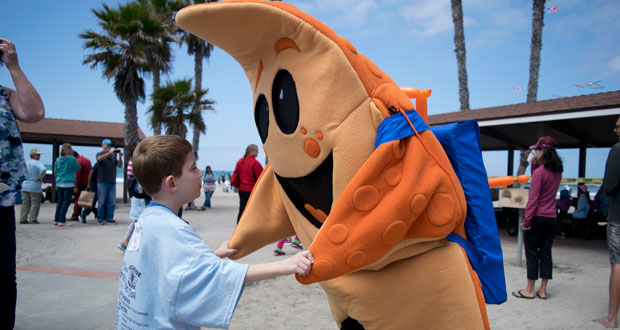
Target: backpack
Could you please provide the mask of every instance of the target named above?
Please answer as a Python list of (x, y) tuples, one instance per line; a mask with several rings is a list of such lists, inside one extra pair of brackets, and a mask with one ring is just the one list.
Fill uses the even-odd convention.
[(134, 197), (140, 199), (144, 199), (148, 201), (150, 200), (150, 196), (145, 192), (135, 177), (136, 176), (129, 176), (127, 180), (128, 192), (129, 198)]
[(137, 191), (138, 182), (134, 175), (127, 177), (127, 186), (128, 194), (130, 198), (134, 197), (134, 196)]
[(412, 124), (418, 133), (430, 129), (443, 147), (460, 182), (465, 194), (467, 206), (467, 213), (465, 223), (467, 239), (453, 233), (445, 237), (449, 240), (459, 244), (465, 251), (472, 267), (479, 277), (486, 303), (493, 304), (500, 304), (506, 301), (507, 297), (503, 261), (503, 256), (485, 167), (483, 163), (481, 151), (478, 125), (476, 121), (467, 121), (429, 128), (425, 121), (419, 116), (415, 110), (405, 112), (411, 123), (407, 121), (402, 113), (397, 113), (385, 119), (381, 124), (377, 133), (377, 148), (380, 144), (398, 139), (402, 139), (415, 134), (411, 126)]
[(465, 249), (473, 269), (477, 272), (487, 304), (501, 304), (507, 300), (505, 277), (503, 263), (503, 255), (497, 227), (497, 221), (495, 217), (486, 170), (482, 158), (479, 134), (479, 127), (476, 121), (470, 120), (430, 128), (443, 147), (464, 190), (467, 204), (467, 213), (465, 223), (467, 240), (455, 234), (450, 234), (447, 239), (458, 243)]

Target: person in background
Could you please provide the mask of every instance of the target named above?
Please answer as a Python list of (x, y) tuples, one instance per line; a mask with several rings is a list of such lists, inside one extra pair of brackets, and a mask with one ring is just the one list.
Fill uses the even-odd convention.
[[(602, 188), (610, 199), (609, 209), (607, 215), (607, 239), (609, 248), (611, 267), (609, 290), (609, 302), (608, 315), (599, 319), (592, 320), (608, 328), (616, 328), (617, 324), (617, 316), (620, 304), (620, 142), (617, 142), (610, 150), (606, 164)], [(620, 141), (620, 116), (617, 120), (613, 131)]]
[(579, 183), (578, 186), (578, 193), (577, 206), (575, 210), (572, 214), (573, 218), (579, 220), (587, 219), (591, 201), (590, 198), (589, 193), (585, 184)]
[(276, 248), (274, 251), (274, 255), (277, 256), (285, 255), (286, 254), (282, 249), (285, 243), (289, 243), (292, 247), (296, 249), (303, 250), (303, 247), (297, 235), (296, 234), (293, 240), (289, 238), (278, 241)]
[(97, 217), (97, 209), (96, 204), (98, 199), (97, 182), (98, 165), (99, 164), (95, 163), (90, 172), (88, 180), (88, 184), (86, 190), (94, 192), (94, 199), (91, 208), (83, 208), (82, 212), (79, 217), (82, 223), (86, 223), (86, 218), (92, 211), (96, 219)]
[(42, 181), (46, 174), (46, 169), (44, 165), (39, 162), (41, 153), (38, 149), (34, 148), (30, 150), (30, 159), (26, 162), (27, 180), (23, 181), (22, 192), (23, 203), (20, 214), (20, 224), (28, 224), (26, 223), (39, 224), (38, 220), (37, 220), (42, 199)]
[(0, 329), (13, 329), (15, 321), (15, 311), (17, 294), (16, 273), (15, 205), (17, 200), (21, 195), (21, 184), (26, 178), (26, 167), (20, 133), (16, 121), (17, 120), (27, 123), (34, 123), (43, 119), (45, 115), (45, 109), (40, 96), (19, 66), (15, 45), (7, 39), (0, 38), (0, 67), (4, 64), (10, 73), (15, 89), (8, 88), (0, 85), (0, 174), (0, 227), (0, 290)]
[[(550, 136), (544, 136), (539, 139), (536, 144), (529, 147), (536, 150), (535, 158), (532, 162), (532, 175), (524, 219), (521, 225), (524, 232), (524, 236), (527, 272), (527, 285), (526, 289), (512, 292), (512, 295), (518, 298), (532, 299), (537, 296), (541, 299), (547, 299), (547, 285), (552, 276), (552, 256), (551, 251), (556, 229), (556, 194), (561, 182), (563, 167), (562, 161), (556, 151), (557, 141)], [(535, 292), (535, 283), (539, 276), (542, 280), (540, 288)]]
[(260, 163), (255, 159), (258, 154), (258, 147), (254, 143), (247, 146), (244, 156), (236, 163), (235, 171), (237, 171), (241, 182), (238, 188), (238, 192), (240, 200), (239, 213), (238, 211), (237, 224), (245, 208), (253, 188), (258, 178), (262, 172), (263, 168)]
[(56, 178), (56, 184), (58, 193), (58, 197), (54, 221), (54, 225), (59, 227), (70, 226), (70, 224), (66, 223), (66, 214), (71, 202), (71, 198), (75, 184), (75, 180), (76, 176), (75, 172), (80, 170), (81, 167), (74, 157), (74, 152), (69, 143), (64, 143), (61, 148), (60, 156), (56, 161), (54, 174)]
[(111, 223), (115, 224), (114, 215), (116, 199), (116, 168), (122, 168), (123, 164), (122, 159), (122, 152), (118, 149), (112, 149), (112, 142), (108, 139), (104, 139), (102, 142), (102, 151), (97, 153), (96, 155), (98, 166), (97, 180), (98, 202), (98, 211), (97, 216), (99, 224)]
[(206, 166), (204, 175), (202, 179), (203, 181), (203, 188), (205, 195), (205, 200), (200, 210), (206, 210), (207, 208), (211, 208), (211, 198), (216, 188), (216, 181), (214, 173), (212, 171), (210, 166)]
[(595, 209), (598, 214), (600, 214), (601, 218), (599, 221), (606, 221), (610, 204), (610, 198), (605, 192), (602, 185), (601, 185), (598, 190), (591, 205), (591, 208)]
[(133, 175), (132, 159), (128, 160), (128, 169), (127, 173), (128, 175), (127, 184), (128, 194), (131, 198), (130, 217), (131, 221), (126, 232), (124, 239), (117, 247), (124, 253), (125, 252), (129, 241), (134, 231), (136, 222), (143, 211), (150, 202), (151, 198), (144, 191)]
[(78, 206), (78, 202), (80, 195), (82, 191), (86, 190), (89, 182), (89, 177), (92, 167), (90, 160), (83, 156), (79, 155), (77, 151), (74, 151), (74, 156), (82, 168), (76, 172), (76, 184), (74, 188), (74, 193), (75, 195), (74, 202), (75, 200), (73, 213), (71, 219), (77, 221), (79, 216), (82, 212), (82, 208)]
[(130, 158), (127, 164), (127, 176), (129, 177), (133, 176), (133, 164), (131, 159)]

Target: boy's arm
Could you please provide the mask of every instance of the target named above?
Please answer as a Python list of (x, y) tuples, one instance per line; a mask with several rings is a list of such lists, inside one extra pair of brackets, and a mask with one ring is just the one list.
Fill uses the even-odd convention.
[[(260, 264), (249, 265), (245, 278), (244, 283), (249, 283), (275, 277), (280, 275), (297, 274), (301, 276), (306, 276), (309, 272), (312, 264), (314, 260), (310, 251), (302, 251), (291, 257), (280, 261)], [(230, 256), (238, 252), (238, 250), (229, 247), (229, 242), (228, 240), (221, 243), (221, 245), (214, 252), (218, 257), (223, 258)]]
[(309, 273), (311, 266), (314, 261), (310, 251), (304, 251), (296, 253), (297, 254), (286, 259), (280, 261), (261, 264), (257, 264), (249, 265), (248, 270), (247, 270), (244, 283), (248, 283), (262, 280), (282, 275), (297, 274), (301, 276), (305, 276)]

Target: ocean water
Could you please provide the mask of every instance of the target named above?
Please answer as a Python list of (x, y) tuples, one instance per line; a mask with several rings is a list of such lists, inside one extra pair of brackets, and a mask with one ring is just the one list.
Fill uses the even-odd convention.
[[(116, 181), (118, 183), (123, 183), (123, 178), (124, 168), (117, 168), (117, 172)], [(232, 173), (232, 171), (220, 171), (214, 170), (213, 172), (217, 179), (223, 172), (228, 180), (229, 177)], [(45, 164), (46, 169), (47, 167), (47, 172), (48, 174), (52, 174), (52, 165)], [(204, 169), (203, 172), (203, 177), (204, 175)]]

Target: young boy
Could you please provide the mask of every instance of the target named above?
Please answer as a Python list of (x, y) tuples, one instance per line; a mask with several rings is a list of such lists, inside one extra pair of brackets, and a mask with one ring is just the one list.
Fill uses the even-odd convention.
[(199, 197), (202, 184), (201, 179), (202, 173), (196, 166), (191, 146), (184, 138), (167, 135), (147, 138), (138, 145), (133, 154), (133, 172), (143, 188), (153, 199), (135, 224), (134, 232), (127, 247), (120, 275), (116, 329), (152, 328), (157, 329), (198, 329), (202, 327), (228, 328), (233, 313), (246, 283), (294, 273), (306, 276), (314, 259), (308, 250), (281, 261), (255, 265), (245, 265), (222, 259), (238, 252), (229, 247), (226, 240), (214, 253), (193, 230), (187, 222), (177, 216), (176, 211), (185, 203)]

